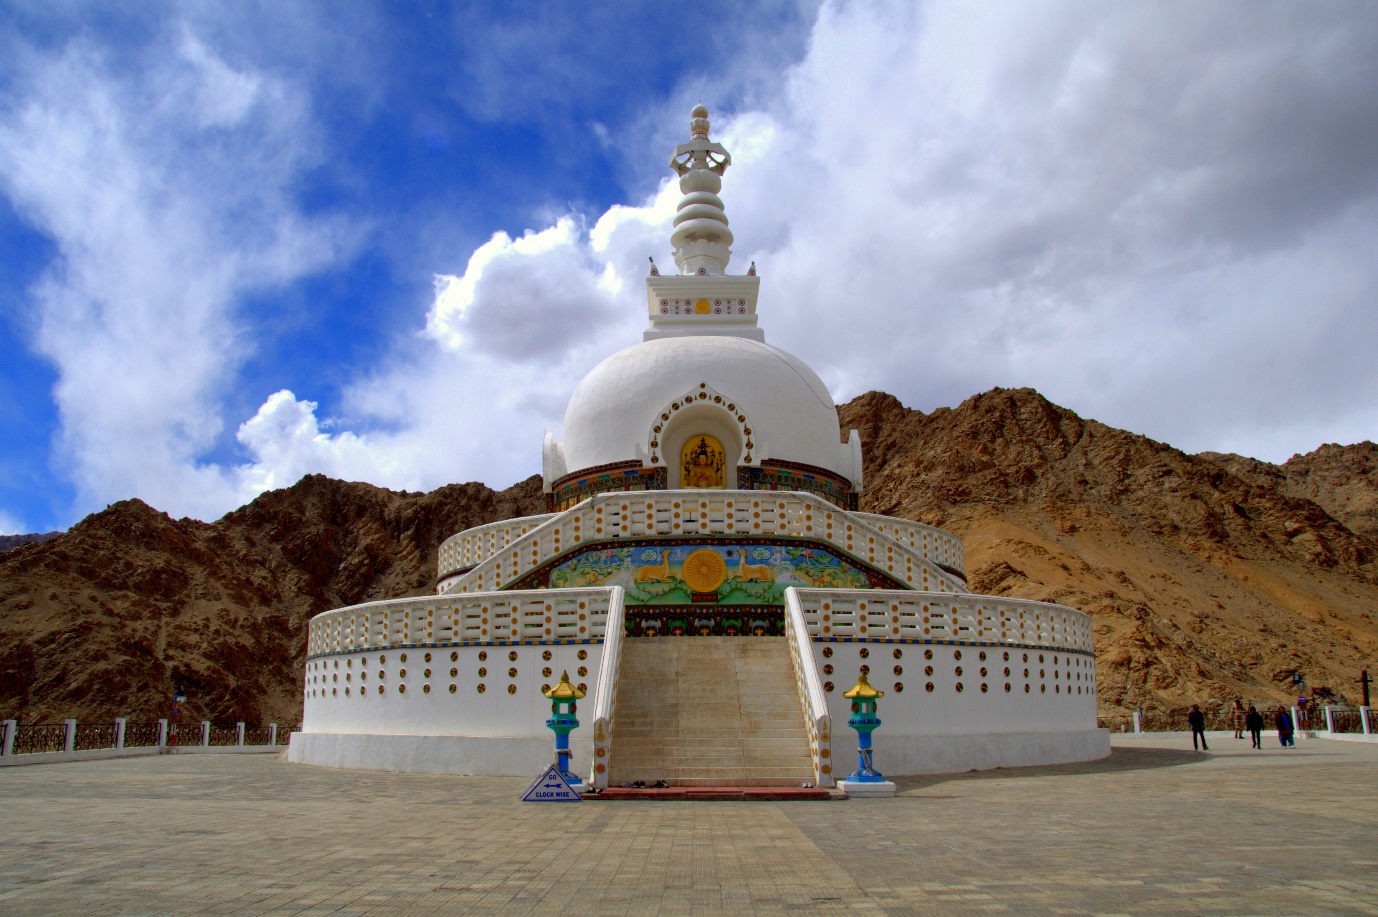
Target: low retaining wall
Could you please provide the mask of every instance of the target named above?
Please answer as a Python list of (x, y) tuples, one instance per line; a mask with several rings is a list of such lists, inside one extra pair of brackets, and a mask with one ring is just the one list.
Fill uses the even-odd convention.
[(283, 753), (287, 751), (287, 745), (257, 745), (253, 746), (194, 746), (173, 748), (153, 746), (119, 749), (101, 749), (67, 752), (54, 752), (0, 756), (0, 767), (63, 763), (68, 762), (131, 757), (152, 756), (168, 753), (183, 754), (262, 754)]
[[(481, 776), (533, 776), (552, 761), (554, 746), (551, 737), (482, 737), (340, 734), (295, 732), (291, 736), (287, 757), (290, 762), (330, 767), (405, 772)], [(571, 737), (572, 765), (576, 772), (593, 758), (593, 739)]]

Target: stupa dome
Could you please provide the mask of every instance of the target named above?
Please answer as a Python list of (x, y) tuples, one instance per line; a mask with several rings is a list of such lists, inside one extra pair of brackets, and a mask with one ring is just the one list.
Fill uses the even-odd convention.
[(744, 275), (727, 275), (733, 237), (719, 190), (732, 157), (722, 145), (710, 139), (707, 109), (699, 105), (692, 112), (690, 141), (678, 145), (669, 162), (683, 193), (670, 238), (679, 275), (663, 276), (652, 260), (646, 283), (647, 326), (642, 342), (616, 353), (594, 368), (574, 391), (565, 416), (562, 443), (548, 432), (543, 449), (543, 482), (549, 509), (565, 509), (600, 492), (679, 489), (808, 491), (839, 506), (854, 509), (861, 486), (861, 446), (856, 430), (843, 443), (836, 408), (824, 383), (802, 360), (766, 343), (756, 315), (760, 278), (753, 263)]
[(687, 438), (705, 434), (717, 438), (726, 452), (726, 467), (759, 466), (763, 460), (783, 461), (828, 470), (854, 485), (859, 483), (859, 449), (841, 441), (837, 411), (829, 392), (817, 375), (799, 358), (760, 341), (734, 336), (673, 336), (639, 343), (610, 356), (593, 369), (576, 388), (564, 417), (563, 472), (569, 474), (630, 460), (667, 468), (669, 488), (692, 486), (680, 477), (679, 456)]

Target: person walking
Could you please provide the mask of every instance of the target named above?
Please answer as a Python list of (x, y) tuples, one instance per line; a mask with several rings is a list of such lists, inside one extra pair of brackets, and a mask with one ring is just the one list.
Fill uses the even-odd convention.
[(1284, 708), (1279, 706), (1274, 717), (1275, 724), (1281, 746), (1285, 748), (1293, 745), (1293, 724), (1290, 716)]
[(1188, 721), (1192, 733), (1193, 749), (1197, 750), (1197, 741), (1199, 735), (1200, 743), (1199, 750), (1203, 751), (1208, 750), (1205, 733), (1205, 717), (1198, 705), (1193, 704), (1188, 715)]
[(1252, 742), (1252, 748), (1257, 749), (1261, 749), (1261, 734), (1264, 724), (1263, 715), (1251, 704), (1245, 717), (1245, 724), (1250, 734)]
[(1236, 698), (1230, 711), (1233, 730), (1235, 739), (1242, 739), (1246, 716), (1241, 700)]

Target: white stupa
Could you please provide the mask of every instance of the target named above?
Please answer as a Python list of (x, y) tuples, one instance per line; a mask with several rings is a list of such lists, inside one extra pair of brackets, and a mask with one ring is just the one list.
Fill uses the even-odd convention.
[(310, 623), (302, 733), (292, 735), (291, 760), (335, 766), (467, 774), (530, 775), (551, 759), (550, 693), (567, 672), (571, 690), (589, 697), (572, 738), (576, 767), (594, 787), (660, 779), (673, 784), (829, 786), (850, 769), (858, 738), (847, 726), (857, 683), (869, 684), (854, 700), (877, 699), (882, 726), (874, 733), (875, 769), (898, 775), (1085, 760), (1109, 754), (1108, 734), (1095, 728), (1095, 665), (1089, 617), (1063, 606), (969, 593), (960, 541), (948, 532), (914, 522), (857, 512), (863, 459), (857, 431), (843, 434), (827, 387), (801, 359), (766, 344), (756, 314), (759, 276), (727, 274), (733, 238), (719, 190), (731, 157), (709, 134), (708, 111), (693, 109), (690, 138), (670, 159), (684, 194), (670, 235), (679, 275), (649, 275), (645, 339), (605, 359), (575, 388), (559, 441), (547, 434), (542, 457), (549, 513), (462, 531), (442, 544), (435, 597), (369, 603), (323, 613)]

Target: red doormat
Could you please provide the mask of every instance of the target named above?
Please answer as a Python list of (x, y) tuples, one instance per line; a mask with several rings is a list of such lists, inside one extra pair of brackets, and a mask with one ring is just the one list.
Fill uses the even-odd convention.
[(610, 787), (597, 794), (587, 794), (582, 797), (585, 801), (602, 800), (748, 800), (826, 800), (834, 798), (832, 790), (817, 788), (789, 787), (686, 787), (642, 788)]

